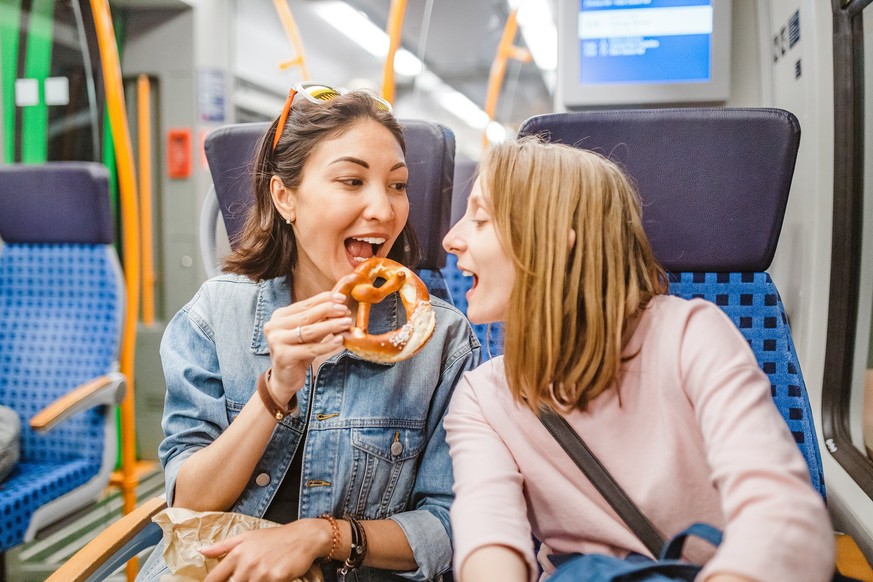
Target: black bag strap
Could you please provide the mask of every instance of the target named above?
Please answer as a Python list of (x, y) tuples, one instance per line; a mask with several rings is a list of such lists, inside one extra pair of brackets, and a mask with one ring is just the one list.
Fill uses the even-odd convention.
[(570, 457), (619, 516), (657, 559), (665, 543), (664, 538), (634, 503), (589, 449), (582, 439), (563, 417), (549, 409), (543, 408), (540, 414), (540, 420)]

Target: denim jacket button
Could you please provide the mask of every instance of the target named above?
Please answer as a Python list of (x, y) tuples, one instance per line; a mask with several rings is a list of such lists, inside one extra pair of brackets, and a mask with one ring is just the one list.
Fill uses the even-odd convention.
[(261, 473), (256, 477), (255, 481), (258, 486), (263, 487), (269, 484), (271, 480), (269, 473)]
[(396, 441), (394, 442), (393, 442), (390, 448), (390, 453), (391, 451), (392, 456), (398, 456), (402, 453), (403, 449), (403, 444), (397, 441)]

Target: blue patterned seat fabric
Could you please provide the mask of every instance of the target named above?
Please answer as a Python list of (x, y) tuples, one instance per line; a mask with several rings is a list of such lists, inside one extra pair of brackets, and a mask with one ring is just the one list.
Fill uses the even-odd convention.
[[(28, 424), (33, 415), (78, 385), (114, 370), (119, 340), (122, 293), (117, 286), (118, 267), (111, 247), (104, 243), (19, 242), (16, 236), (40, 238), (31, 221), (11, 218), (12, 205), (21, 210), (20, 200), (13, 203), (7, 189), (12, 181), (30, 182), (30, 177), (3, 175), (4, 185), (0, 203), (0, 228), (7, 242), (0, 252), (0, 403), (15, 410), (21, 419), (21, 459), (6, 481), (0, 484), (0, 553), (24, 541), (34, 510), (95, 478), (104, 460), (105, 407), (95, 407), (71, 416), (46, 433), (36, 434)], [(53, 235), (77, 221), (72, 214), (57, 215)], [(77, 203), (74, 195), (72, 203), (91, 209), (83, 193)], [(42, 207), (42, 218), (51, 218), (52, 211)], [(109, 207), (108, 193), (103, 191), (107, 212)], [(65, 199), (56, 190), (50, 194)]]
[(104, 414), (100, 409), (91, 409), (71, 418), (46, 434), (35, 434), (25, 422), (41, 409), (76, 386), (111, 370), (116, 357), (118, 337), (118, 298), (113, 267), (103, 245), (10, 244), (0, 254), (0, 401), (18, 412), (22, 420), (21, 461), (0, 490), (0, 548), (9, 548), (21, 542), (35, 509), (86, 482), (97, 473), (103, 456)]
[(771, 383), (771, 395), (808, 463), (811, 481), (814, 487), (824, 495), (825, 489), (824, 476), (809, 403), (806, 397), (806, 390), (784, 308), (776, 288), (768, 273), (694, 273), (670, 274), (670, 294), (688, 299), (702, 298), (718, 305), (731, 319), (746, 339)]

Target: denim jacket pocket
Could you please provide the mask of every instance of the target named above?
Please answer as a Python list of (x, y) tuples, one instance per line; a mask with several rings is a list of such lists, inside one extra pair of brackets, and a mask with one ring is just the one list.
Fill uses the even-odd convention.
[(361, 428), (352, 430), (353, 461), (352, 476), (344, 505), (350, 513), (367, 519), (382, 519), (406, 509), (415, 479), (418, 459), (425, 446), (424, 426), (417, 428), (384, 426), (376, 428)]

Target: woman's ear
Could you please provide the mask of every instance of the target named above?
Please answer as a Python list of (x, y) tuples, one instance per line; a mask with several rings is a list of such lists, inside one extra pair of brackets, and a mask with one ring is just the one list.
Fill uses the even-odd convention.
[(284, 185), (281, 179), (277, 175), (272, 175), (270, 182), (270, 190), (273, 203), (277, 210), (289, 224), (294, 222), (296, 218), (296, 212), (294, 206), (294, 199), (292, 191)]
[(572, 249), (574, 247), (576, 239), (576, 235), (575, 230), (571, 228), (569, 232), (568, 239), (568, 249)]

